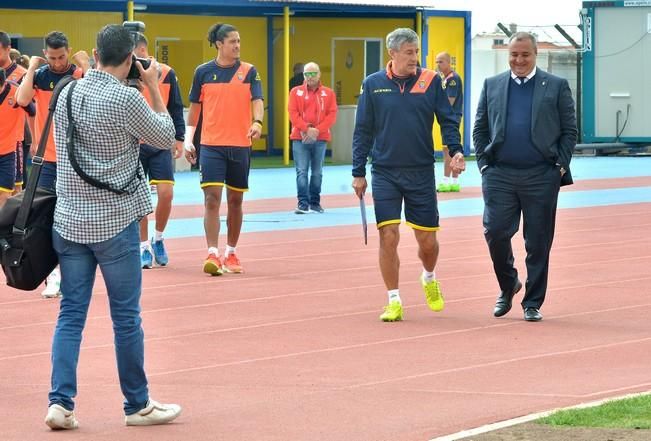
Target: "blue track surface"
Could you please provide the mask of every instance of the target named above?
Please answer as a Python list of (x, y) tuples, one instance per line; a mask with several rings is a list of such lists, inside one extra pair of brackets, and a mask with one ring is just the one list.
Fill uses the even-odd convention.
[[(328, 208), (324, 214), (295, 215), (285, 205), (273, 212), (245, 215), (243, 232), (255, 232), (351, 225), (360, 224), (359, 208)], [(602, 157), (598, 158), (575, 158), (572, 163), (572, 169), (575, 180), (622, 178), (651, 176), (651, 157), (629, 157), (615, 158)], [(651, 202), (651, 187), (633, 187), (629, 188), (561, 192), (559, 199), (559, 208), (576, 208)], [(292, 168), (277, 169), (256, 169), (251, 171), (250, 182), (251, 191), (245, 196), (246, 201), (274, 198), (295, 198), (295, 173)], [(203, 194), (198, 185), (198, 172), (176, 174), (174, 205), (203, 204)], [(352, 194), (350, 168), (345, 166), (324, 167), (323, 195), (351, 194), (351, 205), (356, 203)], [(481, 198), (466, 198), (439, 202), (439, 211), (442, 218), (482, 215), (483, 205)], [(168, 238), (203, 236), (203, 219), (199, 218), (171, 219), (165, 233)], [(481, 181), (475, 163), (471, 162), (466, 173), (462, 176), (463, 186), (480, 186)], [(372, 207), (368, 211), (369, 222), (375, 222)], [(442, 175), (442, 164), (436, 163), (437, 176)]]

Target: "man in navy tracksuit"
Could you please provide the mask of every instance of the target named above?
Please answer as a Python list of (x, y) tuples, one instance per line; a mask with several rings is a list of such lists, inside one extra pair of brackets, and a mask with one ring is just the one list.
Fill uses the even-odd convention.
[(435, 232), (440, 228), (434, 180), (432, 127), (435, 113), (440, 126), (444, 144), (448, 146), (454, 172), (462, 172), (465, 168), (457, 118), (441, 86), (441, 79), (434, 71), (418, 68), (419, 50), (419, 37), (412, 29), (398, 28), (387, 35), (386, 44), (391, 59), (386, 69), (373, 74), (364, 80), (358, 104), (353, 141), (353, 187), (357, 196), (362, 198), (367, 186), (365, 175), (368, 155), (372, 160), (372, 188), (376, 220), (380, 238), (379, 260), (381, 273), (388, 291), (389, 302), (380, 318), (384, 321), (400, 321), (403, 313), (398, 287), (399, 277), (399, 259), (397, 251), (402, 207), (404, 200), (406, 224), (413, 228), (419, 248), (418, 255), (423, 264), (421, 283), (429, 307), (435, 311), (441, 311), (445, 304), (434, 271), (439, 249)]

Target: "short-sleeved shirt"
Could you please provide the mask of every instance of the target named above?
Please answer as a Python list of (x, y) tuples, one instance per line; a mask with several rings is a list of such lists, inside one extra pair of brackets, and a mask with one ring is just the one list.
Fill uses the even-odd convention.
[(463, 113), (463, 91), (462, 82), (460, 77), (455, 71), (451, 71), (448, 75), (442, 78), (441, 86), (444, 90), (449, 98), (455, 98), (455, 102), (452, 106), (455, 114), (461, 117)]
[[(49, 102), (54, 88), (63, 77), (71, 75), (77, 79), (83, 76), (82, 69), (71, 63), (69, 67), (65, 72), (57, 73), (52, 71), (48, 65), (43, 66), (37, 70), (34, 77), (33, 86), (35, 90), (34, 101), (36, 104), (36, 112), (33, 144), (38, 145), (42, 133), (47, 119)], [(56, 151), (54, 139), (54, 131), (52, 128), (49, 133), (46, 149), (44, 156), (44, 160), (50, 162), (56, 162)]]
[(201, 134), (201, 145), (212, 147), (222, 146), (239, 147), (251, 147), (251, 141), (247, 136), (252, 120), (251, 101), (263, 98), (261, 79), (254, 66), (250, 64), (238, 61), (232, 66), (228, 67), (219, 66), (214, 59), (197, 67), (194, 77), (189, 99), (193, 103), (202, 103), (203, 120)]

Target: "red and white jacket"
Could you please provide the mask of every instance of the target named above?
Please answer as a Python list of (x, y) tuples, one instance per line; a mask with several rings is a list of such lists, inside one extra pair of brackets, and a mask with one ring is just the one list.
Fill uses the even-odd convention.
[(290, 140), (302, 140), (301, 132), (306, 132), (309, 127), (314, 127), (319, 130), (318, 141), (330, 141), (331, 137), (330, 129), (336, 120), (337, 108), (336, 97), (334, 93), (331, 89), (320, 84), (315, 90), (308, 90), (306, 83), (302, 85), (296, 86), (290, 91), (288, 108), (290, 120), (292, 124), (292, 131), (290, 135)]

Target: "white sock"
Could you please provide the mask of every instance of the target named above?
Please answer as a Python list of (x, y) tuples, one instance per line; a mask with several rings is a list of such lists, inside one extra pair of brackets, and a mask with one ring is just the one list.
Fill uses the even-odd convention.
[(163, 232), (155, 230), (155, 234), (154, 239), (156, 241), (161, 241), (163, 238)]
[(396, 301), (400, 303), (402, 303), (401, 300), (399, 293), (399, 289), (395, 289), (391, 290), (388, 290), (388, 294), (389, 302)]
[(429, 272), (427, 270), (423, 269), (423, 271), (422, 275), (425, 282), (431, 282), (431, 281), (436, 279), (435, 271)]
[(446, 185), (450, 184), (450, 177), (448, 176), (444, 176), (443, 178), (443, 182), (441, 182), (445, 185)]
[(227, 245), (226, 248), (225, 253), (225, 257), (227, 257), (231, 254), (235, 254), (236, 248), (229, 245)]
[(150, 247), (150, 242), (149, 240), (145, 240), (140, 242), (140, 247), (141, 251)]
[(208, 254), (213, 254), (218, 257), (219, 256), (219, 252), (217, 247), (209, 247), (208, 250)]
[(452, 184), (456, 185), (456, 183), (457, 185), (459, 181), (458, 177), (453, 177), (452, 180)]

